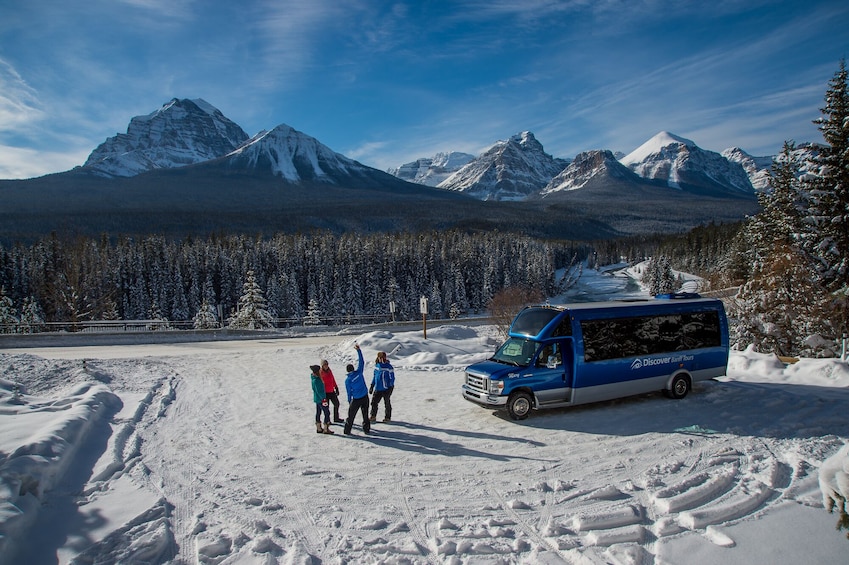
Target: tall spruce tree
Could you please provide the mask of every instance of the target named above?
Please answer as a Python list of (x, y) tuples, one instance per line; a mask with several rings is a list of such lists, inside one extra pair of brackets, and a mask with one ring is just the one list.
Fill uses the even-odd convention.
[(237, 312), (229, 321), (229, 327), (236, 329), (261, 329), (268, 328), (273, 326), (273, 321), (266, 307), (266, 300), (260, 287), (257, 282), (255, 274), (253, 270), (249, 270), (246, 274), (246, 278), (243, 287), (243, 293), (239, 299)]
[(830, 82), (825, 95), (825, 107), (821, 109), (823, 115), (815, 121), (827, 145), (820, 152), (815, 161), (820, 167), (821, 174), (809, 181), (810, 208), (809, 213), (814, 224), (810, 252), (821, 260), (823, 282), (828, 289), (846, 291), (849, 286), (849, 91), (847, 87), (847, 72), (844, 58)]

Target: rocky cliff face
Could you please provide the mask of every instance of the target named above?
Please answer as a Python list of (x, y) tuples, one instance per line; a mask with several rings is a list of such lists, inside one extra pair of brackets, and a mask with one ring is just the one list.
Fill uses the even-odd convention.
[(442, 182), (469, 162), (474, 159), (473, 155), (461, 152), (441, 152), (429, 158), (421, 158), (409, 163), (404, 164), (397, 168), (390, 169), (386, 172), (406, 181), (429, 186), (436, 186)]
[(504, 141), (499, 141), (486, 151), (460, 169), (438, 185), (440, 189), (462, 192), (481, 200), (521, 200), (545, 187), (553, 177), (565, 168), (568, 162), (562, 159), (557, 159), (547, 154), (531, 132), (521, 132)]
[(660, 132), (621, 160), (622, 164), (644, 179), (660, 182), (671, 188), (691, 191), (721, 193), (753, 193), (754, 189), (744, 169), (739, 163), (731, 162), (720, 154), (699, 148), (694, 142), (667, 132)]
[(216, 108), (201, 99), (192, 100), (175, 98), (151, 114), (132, 118), (125, 134), (119, 134), (106, 140), (92, 152), (83, 166), (87, 170), (106, 177), (130, 177), (146, 171), (184, 166), (214, 159), (230, 153), (248, 139), (248, 135), (236, 124), (227, 118)]
[(555, 176), (541, 192), (539, 196), (546, 197), (557, 193), (577, 190), (584, 187), (593, 180), (599, 181), (603, 179), (637, 180), (637, 176), (618, 161), (612, 152), (608, 150), (593, 150), (579, 153), (571, 163), (561, 172)]

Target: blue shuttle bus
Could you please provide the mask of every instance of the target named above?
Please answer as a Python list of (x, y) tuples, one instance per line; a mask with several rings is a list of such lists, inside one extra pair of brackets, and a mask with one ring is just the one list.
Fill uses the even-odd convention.
[(578, 405), (661, 390), (671, 398), (679, 399), (685, 397), (695, 382), (725, 375), (729, 352), (728, 323), (721, 301), (689, 294), (660, 296), (650, 300), (571, 304), (564, 306), (529, 306), (520, 311), (511, 324), (508, 338), (488, 360), (467, 367), (462, 391), (465, 399), (485, 407), (505, 409), (513, 420), (525, 419), (531, 410)]

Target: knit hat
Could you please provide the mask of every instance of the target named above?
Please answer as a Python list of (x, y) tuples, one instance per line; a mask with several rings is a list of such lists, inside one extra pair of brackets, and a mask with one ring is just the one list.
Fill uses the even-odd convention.
[(310, 368), (311, 369), (313, 373), (318, 374), (320, 370), (320, 367), (317, 365), (311, 365)]

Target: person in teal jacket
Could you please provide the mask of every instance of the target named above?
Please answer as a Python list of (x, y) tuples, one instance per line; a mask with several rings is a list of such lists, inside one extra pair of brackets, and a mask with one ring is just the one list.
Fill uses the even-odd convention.
[(371, 408), (370, 421), (375, 422), (380, 401), (383, 400), (385, 413), (383, 422), (387, 422), (391, 421), (392, 413), (391, 396), (394, 389), (395, 380), (394, 369), (387, 359), (387, 354), (381, 351), (377, 355), (372, 383), (369, 391), (373, 393)]
[(364, 364), (364, 359), (358, 343), (354, 345), (357, 352), (358, 358), (358, 364), (356, 369), (352, 363), (347, 365), (347, 375), (345, 380), (345, 384), (349, 406), (347, 419), (344, 426), (344, 434), (348, 435), (351, 433), (355, 417), (358, 411), (362, 411), (363, 423), (363, 430), (367, 435), (370, 431), (370, 422), (368, 417), (369, 399), (369, 392), (365, 383), (363, 372)]
[[(320, 366), (311, 364), (310, 368), (312, 372), (311, 374), (313, 397), (316, 408), (315, 419), (317, 433), (331, 434), (335, 433), (330, 428), (330, 420), (329, 403), (326, 395), (325, 386), (320, 374)], [(322, 428), (321, 419), (322, 412), (324, 416), (324, 423)]]

